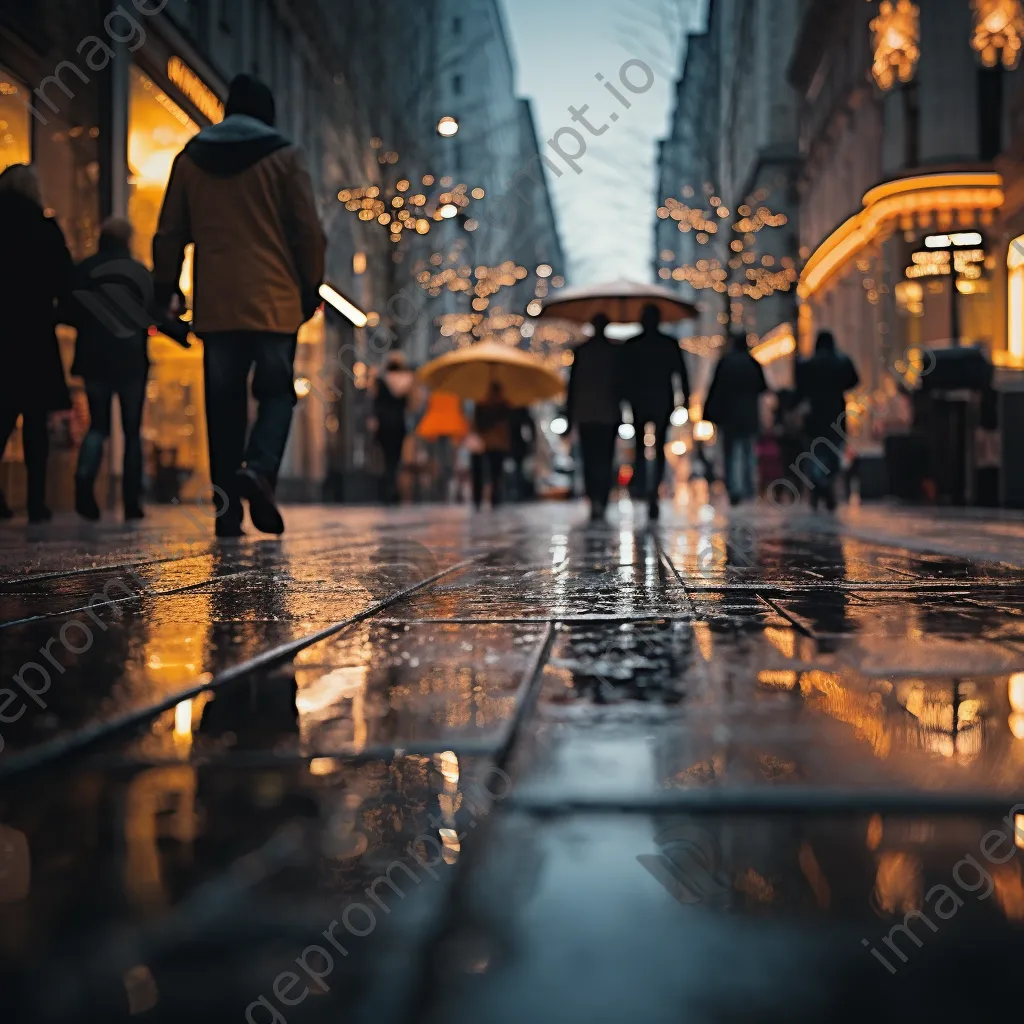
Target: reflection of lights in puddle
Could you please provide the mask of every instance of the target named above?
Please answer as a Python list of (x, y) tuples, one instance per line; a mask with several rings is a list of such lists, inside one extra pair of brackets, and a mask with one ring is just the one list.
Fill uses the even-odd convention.
[(438, 770), (447, 783), (453, 786), (457, 786), (460, 778), (460, 769), (457, 755), (452, 751), (446, 751), (434, 756), (433, 760)]
[(1009, 701), (1013, 712), (1009, 717), (1009, 724), (1012, 735), (1019, 740), (1024, 740), (1024, 673), (1017, 672), (1010, 676), (1008, 687)]
[(447, 864), (452, 864), (456, 861), (461, 850), (461, 844), (458, 837), (458, 833), (454, 829), (446, 828), (441, 828), (439, 831), (443, 846), (442, 857)]
[(340, 760), (328, 757), (320, 757), (311, 759), (309, 766), (309, 771), (312, 776), (327, 776), (340, 769), (342, 764)]

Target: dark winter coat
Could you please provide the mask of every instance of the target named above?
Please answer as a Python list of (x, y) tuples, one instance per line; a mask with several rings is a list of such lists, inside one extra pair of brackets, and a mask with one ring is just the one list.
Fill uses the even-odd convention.
[(836, 350), (830, 338), (819, 339), (814, 357), (798, 363), (796, 375), (797, 387), (801, 400), (809, 403), (810, 409), (806, 422), (806, 431), (815, 437), (826, 433), (845, 411), (846, 406), (845, 393), (856, 388), (859, 383), (859, 376), (851, 358)]
[(604, 337), (597, 335), (576, 348), (568, 385), (567, 408), (570, 425), (593, 424), (618, 425), (621, 421), (621, 403), (623, 396), (622, 365), (622, 349)]
[(75, 269), (72, 299), (68, 304), (70, 320), (78, 332), (72, 374), (93, 381), (117, 382), (146, 376), (148, 371), (148, 328), (140, 324), (152, 303), (152, 287), (148, 284), (149, 272), (145, 266), (132, 258), (127, 245), (111, 240), (105, 240), (96, 254), (79, 264)]
[(688, 375), (682, 351), (677, 340), (663, 333), (646, 331), (626, 342), (622, 355), (623, 367), (624, 396), (633, 408), (635, 421), (642, 423), (662, 421), (670, 415), (675, 407), (674, 375), (680, 376), (685, 405), (689, 404), (690, 389)]
[(55, 220), (48, 218), (36, 204), (17, 193), (6, 191), (0, 193), (0, 222), (5, 243), (0, 247), (0, 408), (38, 412), (69, 409), (71, 404), (55, 329), (57, 321), (56, 305), (67, 293), (73, 270), (73, 263), (60, 228)]
[(757, 436), (760, 432), (759, 396), (767, 390), (763, 369), (747, 349), (745, 339), (741, 339), (732, 349), (722, 356), (716, 368), (704, 409), (704, 418), (712, 422), (725, 434), (735, 437)]

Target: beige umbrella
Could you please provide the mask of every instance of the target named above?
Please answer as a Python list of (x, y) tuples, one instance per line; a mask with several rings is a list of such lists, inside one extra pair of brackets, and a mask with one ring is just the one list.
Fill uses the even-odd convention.
[(483, 400), (488, 396), (492, 383), (497, 382), (501, 385), (505, 401), (513, 407), (524, 407), (538, 401), (558, 397), (564, 389), (562, 378), (530, 354), (516, 348), (490, 341), (485, 341), (448, 353), (430, 362), (418, 371), (418, 377), (429, 388), (455, 394), (462, 398), (478, 402)]
[(579, 323), (590, 323), (597, 314), (604, 314), (613, 323), (640, 323), (643, 307), (654, 304), (661, 313), (663, 323), (670, 323), (697, 318), (697, 309), (669, 289), (656, 285), (642, 284), (626, 280), (620, 280), (606, 284), (562, 290), (542, 303), (542, 317), (563, 319)]

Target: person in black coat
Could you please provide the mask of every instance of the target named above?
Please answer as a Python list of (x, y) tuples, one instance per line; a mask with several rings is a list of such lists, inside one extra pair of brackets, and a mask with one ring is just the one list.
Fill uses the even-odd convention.
[[(661, 316), (658, 306), (650, 304), (642, 312), (643, 332), (627, 342), (623, 351), (623, 376), (626, 399), (631, 406), (638, 437), (635, 453), (633, 484), (637, 495), (648, 499), (651, 518), (657, 519), (659, 512), (659, 490), (665, 474), (666, 459), (665, 448), (672, 413), (676, 407), (677, 394), (681, 396), (683, 406), (688, 406), (690, 391), (689, 380), (684, 358), (678, 340), (659, 331)], [(656, 478), (648, 484), (646, 449), (639, 440), (649, 422), (654, 424)]]
[[(859, 385), (859, 376), (851, 358), (837, 350), (834, 335), (828, 331), (821, 331), (817, 338), (815, 356), (796, 364), (796, 382), (800, 399), (810, 408), (804, 425), (812, 457), (811, 496), (812, 507), (817, 508), (823, 496), (830, 511), (836, 507), (835, 482), (840, 469), (843, 440), (846, 429), (840, 418), (845, 414), (846, 404), (845, 394)], [(823, 439), (825, 443), (817, 444), (818, 439)], [(840, 430), (834, 428), (838, 422)]]
[(598, 523), (604, 519), (614, 479), (614, 460), (617, 432), (622, 420), (622, 389), (621, 350), (604, 335), (610, 320), (602, 314), (593, 319), (594, 336), (576, 349), (569, 380), (567, 398), (567, 417), (570, 430), (577, 428), (582, 453), (586, 493), (591, 505), (591, 520)]
[(415, 382), (414, 374), (407, 368), (405, 360), (401, 353), (395, 352), (389, 357), (386, 368), (376, 381), (373, 394), (373, 420), (372, 427), (383, 456), (384, 474), (382, 481), (382, 502), (387, 505), (396, 505), (400, 503), (399, 476), (407, 430), (407, 418), (409, 398)]
[(757, 492), (757, 459), (756, 442), (760, 432), (760, 397), (767, 389), (763, 369), (750, 352), (746, 338), (741, 332), (732, 336), (730, 349), (719, 360), (705, 404), (704, 417), (718, 426), (724, 450), (726, 483), (732, 505), (753, 499)]
[(148, 269), (130, 256), (132, 229), (129, 221), (113, 217), (103, 225), (97, 253), (80, 264), (75, 271), (72, 316), (77, 332), (76, 354), (71, 373), (84, 379), (91, 425), (80, 449), (76, 477), (76, 509), (83, 518), (94, 522), (101, 517), (93, 489), (111, 427), (112, 396), (118, 395), (124, 439), (123, 496), (125, 520), (142, 519), (143, 452), (141, 430), (149, 363), (147, 317), (154, 296)]
[[(28, 512), (31, 523), (45, 522), (53, 516), (45, 503), (46, 473), (49, 446), (48, 413), (72, 408), (56, 334), (57, 304), (67, 295), (74, 264), (58, 223), (44, 214), (40, 186), (34, 171), (29, 165), (13, 165), (0, 174), (0, 219), (6, 243), (0, 247), (0, 406), (0, 453), (22, 416), (24, 453), (28, 477)], [(0, 494), (0, 517), (10, 517), (10, 511)]]

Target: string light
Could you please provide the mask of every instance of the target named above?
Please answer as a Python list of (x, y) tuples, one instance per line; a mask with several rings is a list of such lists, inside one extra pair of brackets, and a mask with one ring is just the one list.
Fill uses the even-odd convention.
[(911, 0), (882, 0), (878, 15), (870, 23), (874, 44), (874, 54), (872, 73), (880, 89), (887, 90), (893, 87), (897, 81), (908, 82), (912, 79), (920, 56), (920, 45), (919, 6)]
[(994, 67), (1001, 62), (1008, 69), (1015, 69), (1019, 62), (1024, 34), (1024, 11), (1020, 0), (973, 0), (975, 20), (971, 45), (980, 55), (985, 66)]

